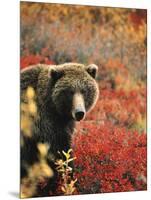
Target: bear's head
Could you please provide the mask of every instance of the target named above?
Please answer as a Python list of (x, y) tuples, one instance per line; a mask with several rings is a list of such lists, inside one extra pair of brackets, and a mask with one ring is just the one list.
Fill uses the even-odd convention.
[(66, 63), (68, 64), (58, 65), (60, 66), (55, 66), (51, 69), (50, 70), (49, 74), (54, 84), (53, 87), (51, 96), (52, 102), (55, 107), (58, 114), (62, 116), (62, 117), (69, 116), (67, 117), (76, 120), (74, 121), (79, 121), (83, 119), (88, 111), (94, 106), (98, 98), (99, 92), (99, 90), (97, 84), (95, 80), (98, 69), (98, 67), (94, 64), (90, 64), (92, 65), (85, 66), (81, 64), (73, 63)]

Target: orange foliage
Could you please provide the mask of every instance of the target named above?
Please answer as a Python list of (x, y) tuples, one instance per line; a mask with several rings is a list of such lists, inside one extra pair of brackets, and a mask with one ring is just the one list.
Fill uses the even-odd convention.
[(21, 67), (23, 68), (35, 63), (60, 64), (65, 62), (96, 63), (99, 67), (99, 72), (97, 78), (100, 90), (100, 96), (94, 110), (88, 114), (84, 122), (80, 122), (72, 144), (77, 159), (75, 161), (76, 165), (75, 169), (79, 193), (114, 192), (122, 191), (145, 190), (147, 185), (146, 180), (146, 107), (146, 56), (147, 52), (146, 45), (146, 10), (129, 9), (82, 6), (78, 6), (42, 3), (33, 3), (21, 2)]

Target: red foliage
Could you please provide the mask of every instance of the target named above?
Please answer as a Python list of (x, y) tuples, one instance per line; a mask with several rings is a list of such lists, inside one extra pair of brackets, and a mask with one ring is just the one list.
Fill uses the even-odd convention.
[(116, 192), (121, 191), (145, 190), (147, 186), (146, 179), (147, 175), (146, 156), (146, 135), (145, 131), (146, 109), (146, 19), (146, 10), (139, 9), (101, 8), (78, 6), (74, 7), (65, 5), (33, 3), (31, 5), (23, 2), (21, 8), (21, 27), (23, 31), (21, 35), (21, 53), (24, 57), (21, 57), (21, 68), (34, 64), (41, 63), (51, 64), (58, 63), (71, 62), (75, 61), (81, 63), (96, 63), (99, 67), (99, 74), (98, 79), (100, 90), (100, 96), (94, 109), (89, 113), (84, 121), (80, 122), (76, 133), (73, 138), (73, 149), (77, 158), (75, 161), (75, 176), (78, 180), (78, 193)]
[(131, 12), (129, 16), (130, 19), (133, 24), (133, 25), (136, 29), (141, 25), (142, 25), (144, 21), (146, 24), (147, 19), (146, 12), (146, 10), (136, 10), (135, 12)]
[(104, 124), (106, 125), (101, 125), (95, 122), (86, 121), (81, 123), (76, 134), (73, 139), (75, 157), (76, 155), (77, 159), (75, 160), (76, 176), (79, 182), (79, 193), (116, 192), (127, 191), (142, 190), (146, 190), (146, 134), (144, 133), (140, 134), (136, 132), (132, 132), (128, 131), (124, 128), (119, 128), (114, 126), (109, 123)]
[(137, 121), (141, 114), (141, 116), (145, 116), (146, 114), (146, 88), (142, 88), (138, 90), (140, 91), (133, 90), (125, 92), (124, 90), (114, 91), (116, 90), (101, 90), (100, 96), (94, 110), (87, 115), (87, 120), (96, 120), (100, 121), (101, 120), (103, 122), (110, 121), (114, 124), (116, 124), (124, 126), (130, 126), (137, 122)]
[(30, 65), (39, 64), (37, 63), (50, 64), (54, 64), (54, 62), (48, 59), (49, 58), (44, 56), (38, 55), (32, 55), (32, 54), (27, 56), (21, 57), (20, 62), (21, 69), (22, 69)]
[(146, 181), (147, 173), (147, 146), (145, 128), (140, 129), (136, 128), (137, 131), (132, 131), (133, 125), (138, 123), (138, 119), (143, 116), (146, 117), (146, 90), (140, 87), (139, 91), (133, 90), (128, 91), (120, 90), (119, 91), (106, 89), (102, 90), (98, 101), (93, 111), (88, 114), (86, 120), (79, 123), (76, 133), (73, 138), (73, 147), (76, 158), (75, 163), (75, 168), (76, 172), (75, 175), (78, 180), (78, 189), (79, 193), (91, 193), (114, 192), (141, 190), (146, 190), (147, 185)]
[[(127, 91), (123, 90), (103, 89), (105, 90), (100, 89), (100, 96), (94, 109), (89, 113), (84, 121), (79, 123), (76, 134), (74, 135), (72, 144), (74, 155), (77, 159), (75, 161), (75, 177), (78, 181), (76, 193), (95, 193), (116, 192), (140, 190), (146, 190), (147, 186), (146, 180), (147, 174), (147, 146), (145, 128), (139, 130), (136, 128), (137, 131), (132, 131), (131, 128), (134, 124), (137, 124), (140, 117), (146, 117), (146, 89), (140, 87), (139, 90), (131, 90)], [(21, 58), (22, 63), (22, 67), (26, 67), (28, 65), (39, 63), (42, 61), (43, 56), (35, 56), (31, 55), (31, 56)], [(57, 195), (61, 194), (61, 191), (57, 190)], [(61, 183), (59, 181), (60, 186), (61, 188)]]

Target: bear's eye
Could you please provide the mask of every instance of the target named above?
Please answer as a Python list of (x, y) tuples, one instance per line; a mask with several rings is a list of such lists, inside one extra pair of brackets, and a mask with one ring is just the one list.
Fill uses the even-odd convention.
[(74, 93), (74, 91), (70, 89), (71, 90), (68, 90), (67, 94), (68, 92), (68, 95), (72, 96)]
[(63, 93), (66, 98), (69, 97), (73, 96), (74, 92), (74, 91), (67, 88), (68, 89), (62, 90), (62, 95)]

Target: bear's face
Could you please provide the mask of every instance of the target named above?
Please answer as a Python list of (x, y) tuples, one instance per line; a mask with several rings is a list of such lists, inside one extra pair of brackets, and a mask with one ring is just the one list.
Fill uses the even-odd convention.
[(97, 66), (93, 64), (88, 66), (86, 66), (79, 64), (69, 63), (55, 68), (50, 71), (51, 75), (51, 79), (53, 79), (55, 83), (53, 88), (52, 95), (52, 101), (58, 113), (64, 117), (68, 116), (68, 117), (77, 121), (79, 121), (85, 117), (87, 111), (89, 111), (94, 105), (95, 104), (98, 97), (99, 92), (97, 84), (95, 80), (96, 75), (97, 71)]

